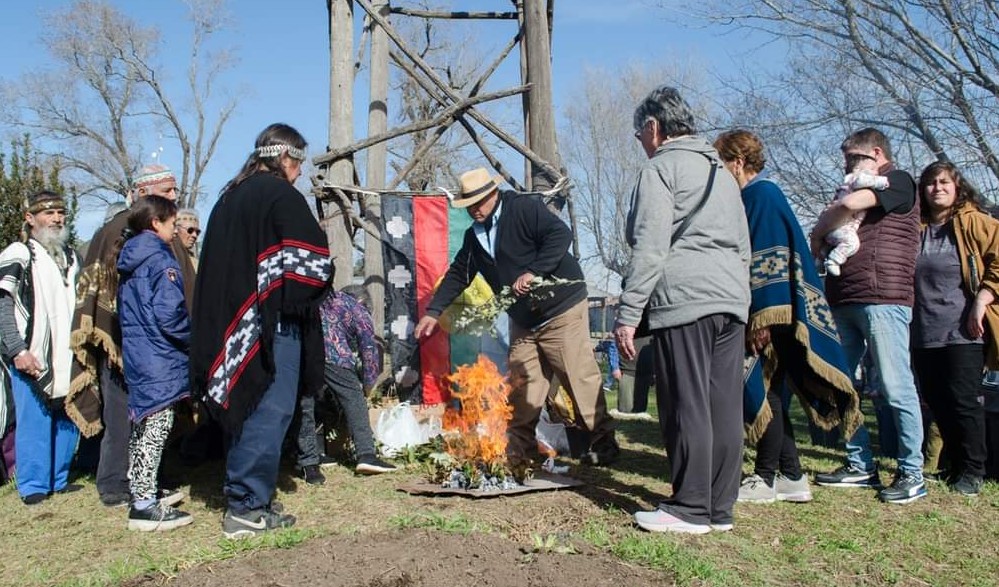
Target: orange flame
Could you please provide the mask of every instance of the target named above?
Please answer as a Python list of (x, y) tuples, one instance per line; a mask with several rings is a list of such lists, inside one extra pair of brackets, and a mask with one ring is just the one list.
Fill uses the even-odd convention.
[(460, 366), (455, 373), (444, 378), (452, 387), (452, 396), (460, 400), (460, 410), (448, 405), (443, 418), (445, 450), (461, 463), (482, 463), (489, 464), (505, 462), (507, 442), (506, 431), (514, 409), (507, 403), (511, 385), (498, 370), (495, 364), (483, 355), (479, 355), (477, 361), (471, 365)]

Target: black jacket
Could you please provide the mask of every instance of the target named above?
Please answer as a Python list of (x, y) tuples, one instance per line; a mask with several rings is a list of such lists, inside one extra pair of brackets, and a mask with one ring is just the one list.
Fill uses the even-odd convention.
[(518, 277), (528, 271), (540, 277), (557, 277), (577, 282), (553, 287), (553, 296), (542, 295), (540, 300), (527, 295), (507, 310), (513, 321), (523, 328), (533, 328), (559, 315), (586, 298), (586, 287), (580, 264), (568, 251), (573, 238), (570, 229), (535, 196), (501, 192), (502, 209), (497, 231), (496, 256), (495, 261), (476, 239), (473, 225), (466, 230), (463, 242), (427, 309), (427, 315), (438, 316), (471, 283), (476, 273), (480, 273), (496, 294), (505, 286), (511, 286)]

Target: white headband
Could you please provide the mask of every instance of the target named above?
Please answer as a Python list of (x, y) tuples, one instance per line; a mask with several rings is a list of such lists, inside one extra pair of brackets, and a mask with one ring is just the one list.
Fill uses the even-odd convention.
[(302, 149), (284, 144), (274, 144), (265, 146), (257, 147), (255, 151), (259, 157), (266, 158), (278, 157), (285, 152), (292, 158), (301, 161), (306, 160), (306, 151)]

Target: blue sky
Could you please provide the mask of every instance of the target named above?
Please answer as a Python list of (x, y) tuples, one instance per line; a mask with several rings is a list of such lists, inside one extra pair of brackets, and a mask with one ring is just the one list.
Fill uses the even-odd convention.
[[(326, 144), (329, 88), (327, 14), (324, 0), (233, 0), (229, 2), (230, 23), (219, 37), (218, 44), (232, 47), (239, 61), (223, 80), (239, 99), (239, 106), (228, 125), (206, 176), (207, 195), (198, 208), (209, 209), (219, 188), (236, 172), (251, 148), (255, 136), (265, 125), (279, 120), (297, 127), (310, 141), (310, 154), (321, 153)], [(649, 0), (561, 0), (556, 6), (553, 46), (553, 79), (556, 107), (572, 99), (579, 73), (587, 66), (621, 67), (633, 63), (652, 63), (664, 57), (690, 56), (720, 70), (730, 68), (739, 39), (729, 36), (721, 37), (716, 30), (677, 26), (664, 10), (651, 6)], [(41, 14), (70, 4), (64, 0), (34, 0), (6, 10), (0, 26), (0, 79), (12, 80), (45, 66), (48, 58), (39, 41)], [(178, 0), (146, 1), (112, 0), (124, 13), (143, 25), (154, 24), (162, 29), (162, 58), (172, 76), (167, 83), (178, 83), (185, 67), (189, 25), (185, 22), (186, 6)], [(482, 26), (478, 40), (494, 54), (513, 33), (513, 23), (491, 22)], [(489, 85), (495, 89), (517, 84), (518, 62), (514, 52)], [(453, 5), (465, 10), (508, 10), (511, 4), (504, 0), (454, 1)], [(96, 225), (99, 212), (91, 212), (81, 219), (80, 234), (85, 238)], [(161, 162), (176, 168), (180, 165), (167, 140)], [(143, 138), (144, 151), (151, 154), (159, 141), (154, 135)], [(355, 137), (365, 137), (364, 116), (356, 115)], [(366, 90), (366, 79), (358, 77), (359, 91)], [(363, 106), (354, 110), (363, 114)], [(7, 136), (10, 129), (0, 129)]]

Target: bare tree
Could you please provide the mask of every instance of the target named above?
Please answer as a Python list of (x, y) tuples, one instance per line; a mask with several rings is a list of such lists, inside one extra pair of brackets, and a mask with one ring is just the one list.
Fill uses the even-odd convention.
[(657, 85), (668, 84), (681, 88), (700, 118), (698, 124), (710, 133), (714, 127), (701, 91), (704, 82), (692, 72), (694, 68), (678, 63), (653, 68), (634, 65), (614, 72), (601, 68), (586, 69), (573, 100), (563, 110), (559, 135), (560, 147), (574, 185), (573, 197), (576, 207), (583, 262), (592, 278), (606, 289), (614, 289), (626, 270), (630, 259), (630, 250), (625, 237), (625, 220), (630, 206), (631, 192), (639, 169), (646, 158), (634, 136), (633, 113), (639, 102)]
[(193, 206), (203, 191), (200, 180), (214, 153), (219, 138), (237, 102), (231, 97), (219, 100), (215, 83), (232, 62), (227, 52), (210, 52), (211, 38), (224, 21), (224, 0), (187, 0), (192, 30), (188, 65), (182, 90), (169, 83), (166, 68), (159, 63), (160, 37), (157, 27), (144, 27), (104, 1), (78, 0), (69, 6), (45, 16), (43, 41), (55, 64), (49, 71), (33, 72), (16, 81), (2, 84), (2, 122), (39, 138), (39, 146), (59, 155), (68, 170), (80, 172), (78, 179), (83, 194), (113, 193), (124, 197), (148, 152), (141, 143), (141, 136), (158, 132), (175, 142), (181, 161), (178, 180), (182, 206)]
[(745, 98), (768, 105), (762, 112), (792, 114), (789, 118), (762, 119), (760, 110), (745, 110), (768, 130), (809, 134), (814, 140), (811, 145), (832, 143), (833, 134), (841, 140), (844, 130), (872, 124), (888, 130), (896, 147), (896, 158), (915, 171), (932, 160), (950, 160), (959, 165), (988, 192), (999, 186), (999, 162), (994, 145), (999, 127), (999, 52), (995, 41), (999, 22), (999, 9), (994, 1), (934, 0), (723, 0), (701, 3), (697, 12), (702, 18), (732, 28), (755, 31), (785, 46), (792, 57), (789, 68), (753, 89)]

